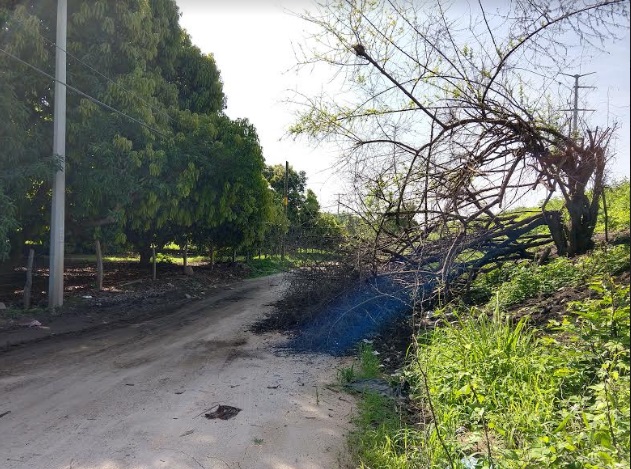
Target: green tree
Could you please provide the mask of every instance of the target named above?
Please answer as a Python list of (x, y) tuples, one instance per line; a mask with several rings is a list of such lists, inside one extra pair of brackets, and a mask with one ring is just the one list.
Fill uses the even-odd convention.
[[(41, 235), (44, 231), (44, 206), (47, 199), (48, 182), (55, 162), (51, 161), (49, 150), (52, 140), (51, 109), (49, 105), (52, 89), (50, 81), (7, 55), (0, 53), (0, 115), (4, 116), (0, 121), (0, 140), (2, 144), (0, 151), (0, 236), (0, 261), (13, 253), (13, 258), (20, 255), (24, 240)], [(49, 70), (50, 53), (43, 45), (45, 30), (38, 18), (31, 14), (32, 5), (14, 5), (14, 10), (0, 5), (0, 40), (1, 47), (12, 55), (21, 57), (33, 65)]]
[[(138, 249), (146, 261), (150, 244), (160, 246), (174, 239), (194, 239), (201, 244), (242, 247), (260, 243), (271, 216), (271, 192), (263, 175), (264, 159), (255, 129), (247, 120), (232, 121), (222, 113), (226, 103), (220, 73), (212, 55), (202, 54), (179, 24), (179, 13), (175, 0), (96, 0), (92, 2), (68, 0), (68, 84), (66, 166), (66, 241), (71, 244), (90, 243), (95, 236), (106, 236), (111, 243), (126, 244)], [(6, 144), (0, 152), (1, 166), (17, 170), (0, 174), (0, 257), (6, 256), (9, 244), (18, 251), (27, 238), (47, 242), (50, 178), (55, 162), (51, 160), (53, 87), (50, 79), (5, 54), (0, 56), (0, 75), (0, 111), (11, 117), (0, 122), (0, 134)], [(4, 49), (50, 74), (53, 70), (56, 1), (10, 3), (0, 8), (0, 38)]]
[(272, 213), (272, 197), (266, 180), (263, 175), (264, 161), (260, 144), (254, 127), (245, 119), (232, 120), (221, 114), (216, 119), (217, 138), (211, 143), (212, 149), (207, 162), (210, 166), (200, 175), (191, 194), (190, 206), (194, 207), (198, 215), (194, 217), (196, 224), (194, 232), (196, 242), (203, 244), (211, 244), (217, 247), (250, 248), (262, 242), (266, 230)]

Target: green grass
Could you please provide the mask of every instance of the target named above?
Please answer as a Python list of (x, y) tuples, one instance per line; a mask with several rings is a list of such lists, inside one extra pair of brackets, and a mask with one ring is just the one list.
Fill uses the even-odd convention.
[(505, 308), (519, 304), (528, 299), (548, 295), (563, 287), (569, 287), (584, 284), (595, 275), (604, 274), (613, 275), (629, 268), (629, 257), (630, 253), (628, 244), (596, 249), (590, 256), (583, 256), (573, 260), (566, 258), (558, 258), (548, 264), (540, 266), (530, 262), (523, 262), (516, 264), (506, 264), (499, 268), (479, 277), (472, 287), (473, 297), (490, 299), (489, 304), (491, 308), (499, 307)]
[[(103, 256), (103, 261), (106, 262), (120, 263), (127, 262), (138, 262), (141, 258), (137, 255), (119, 255), (117, 256)], [(96, 263), (96, 255), (92, 254), (74, 254), (66, 256), (66, 260), (70, 261), (85, 262), (89, 262)]]
[[(605, 196), (607, 204), (608, 220), (608, 230), (615, 231), (625, 229), (629, 230), (630, 222), (630, 204), (631, 196), (629, 180), (625, 179), (614, 182), (606, 189)], [(595, 230), (599, 233), (604, 233), (605, 229), (605, 225), (603, 213), (603, 205), (601, 199), (599, 218)]]
[[(488, 280), (488, 287), (496, 298), (503, 296), (512, 300), (490, 301), (489, 306), (478, 308), (452, 307), (457, 319), (422, 336), (402, 375), (410, 385), (414, 414), (405, 419), (391, 400), (369, 394), (362, 398), (355, 423), (357, 428), (349, 438), (358, 466), (364, 468), (537, 468), (628, 468), (630, 463), (629, 374), (629, 285), (616, 285), (609, 273), (628, 268), (629, 248), (617, 247), (572, 261), (564, 259), (543, 267), (519, 265), (507, 275)], [(565, 286), (587, 283), (593, 291), (593, 298), (570, 304), (564, 320), (549, 325), (545, 332), (530, 327), (525, 318), (514, 324), (504, 313), (504, 305)], [(490, 304), (495, 307), (489, 315)]]
[(265, 276), (287, 271), (295, 267), (295, 261), (292, 259), (287, 257), (283, 260), (278, 257), (271, 257), (263, 258), (265, 257), (257, 258), (250, 259), (247, 263), (251, 270), (250, 277), (253, 278)]
[[(410, 453), (415, 453), (415, 448), (420, 441), (418, 435), (403, 425), (401, 409), (396, 405), (392, 399), (370, 391), (364, 391), (361, 395), (358, 406), (358, 411), (353, 421), (356, 429), (349, 434), (349, 446), (358, 462), (358, 468), (383, 468), (402, 469), (409, 468)], [(338, 369), (338, 379), (342, 385), (364, 379), (376, 378), (381, 376), (380, 363), (372, 345), (363, 342), (358, 348), (356, 362), (348, 367)]]
[(342, 368), (338, 370), (338, 380), (343, 384), (347, 384), (362, 379), (378, 378), (381, 374), (381, 365), (377, 355), (374, 349), (370, 343), (361, 343), (357, 349), (357, 363), (352, 364), (348, 367)]

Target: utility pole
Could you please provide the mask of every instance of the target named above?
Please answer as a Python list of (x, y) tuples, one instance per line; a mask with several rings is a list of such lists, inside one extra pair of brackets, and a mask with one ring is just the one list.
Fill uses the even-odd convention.
[[(284, 185), (284, 195), (283, 200), (285, 216), (287, 220), (288, 210), (288, 184), (289, 164), (286, 160), (285, 170)], [(283, 238), (281, 248), (281, 260), (285, 260), (285, 247), (286, 241), (285, 239), (286, 235), (283, 235)]]
[(592, 86), (579, 86), (579, 81), (580, 77), (581, 77), (593, 74), (597, 72), (589, 72), (591, 73), (579, 74), (573, 74), (575, 75), (561, 73), (564, 75), (572, 77), (575, 79), (574, 90), (574, 105), (572, 109), (563, 109), (563, 111), (573, 111), (572, 123), (570, 131), (570, 137), (577, 135), (578, 129), (578, 111), (595, 111), (592, 109), (578, 109), (578, 92), (579, 88), (596, 88)]
[(53, 309), (63, 305), (64, 276), (65, 207), (65, 150), (66, 128), (66, 58), (67, 0), (58, 0), (57, 7), (56, 49), (55, 76), (53, 157), (57, 163), (53, 180), (52, 193), (50, 239), (49, 270), (49, 308)]

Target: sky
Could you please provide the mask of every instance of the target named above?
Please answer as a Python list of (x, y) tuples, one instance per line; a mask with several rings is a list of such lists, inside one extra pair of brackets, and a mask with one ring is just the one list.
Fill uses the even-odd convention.
[[(285, 134), (294, 117), (291, 109), (285, 102), (292, 94), (292, 90), (298, 90), (312, 96), (331, 85), (325, 75), (313, 73), (298, 73), (291, 69), (296, 63), (293, 47), (303, 42), (308, 24), (287, 12), (287, 8), (298, 12), (313, 5), (313, 0), (176, 0), (181, 12), (180, 23), (190, 35), (193, 43), (204, 53), (212, 53), (220, 70), (227, 99), (226, 113), (232, 118), (248, 118), (256, 127), (267, 164), (284, 164), (286, 160), (296, 170), (306, 170), (309, 187), (315, 192), (324, 210), (334, 212), (337, 207), (338, 194), (346, 191), (342, 176), (332, 168), (336, 158), (337, 147), (325, 144), (315, 147), (305, 139), (295, 140)], [(590, 124), (603, 126), (617, 121), (619, 128), (612, 148), (617, 155), (609, 172), (614, 179), (629, 177), (629, 137), (630, 41), (628, 32), (624, 39), (608, 49), (606, 54), (595, 57), (585, 57), (569, 74), (597, 73), (581, 78), (580, 85), (597, 87), (579, 89), (580, 107), (598, 110), (585, 116)], [(574, 82), (572, 77), (563, 77), (570, 100)]]
[[(284, 164), (286, 160), (297, 171), (305, 170), (308, 180), (308, 185), (316, 194), (324, 211), (337, 211), (337, 194), (343, 191), (342, 179), (331, 168), (334, 162), (336, 151), (332, 146), (322, 145), (316, 147), (302, 139), (296, 141), (285, 134), (294, 117), (292, 111), (284, 101), (292, 96), (292, 90), (298, 89), (317, 93), (326, 83), (326, 76), (313, 77), (291, 71), (296, 63), (293, 47), (304, 35), (304, 21), (286, 13), (283, 5), (267, 0), (252, 1), (242, 0), (224, 1), (176, 0), (182, 14), (180, 23), (190, 35), (194, 44), (204, 53), (212, 53), (220, 70), (227, 99), (226, 113), (232, 118), (247, 118), (256, 127), (267, 164)], [(292, 9), (300, 11), (303, 3), (294, 0), (291, 4)]]

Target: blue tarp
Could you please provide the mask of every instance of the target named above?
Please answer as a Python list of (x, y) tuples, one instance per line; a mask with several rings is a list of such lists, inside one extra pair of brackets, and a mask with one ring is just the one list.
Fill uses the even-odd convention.
[[(412, 291), (404, 286), (412, 284), (401, 278), (396, 279), (388, 276), (379, 276), (360, 283), (354, 289), (327, 305), (326, 309), (316, 314), (313, 320), (300, 328), (300, 332), (288, 342), (287, 347), (297, 351), (326, 353), (334, 355), (344, 355), (352, 352), (356, 344), (363, 339), (372, 337), (382, 328), (392, 321), (412, 310)], [(432, 289), (431, 285), (426, 284), (425, 289)]]

